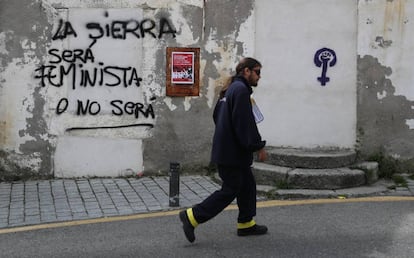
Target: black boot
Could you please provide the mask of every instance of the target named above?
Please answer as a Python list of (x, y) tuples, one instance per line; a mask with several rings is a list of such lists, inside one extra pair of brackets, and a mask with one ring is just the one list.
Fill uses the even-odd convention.
[(237, 230), (237, 235), (240, 236), (258, 235), (262, 235), (267, 233), (268, 229), (266, 226), (260, 225), (255, 224), (254, 226), (248, 228), (240, 229)]
[(183, 224), (183, 229), (186, 237), (188, 241), (192, 243), (193, 242), (195, 241), (194, 229), (195, 229), (190, 222), (188, 218), (186, 210), (184, 210), (179, 213), (179, 217), (181, 221)]

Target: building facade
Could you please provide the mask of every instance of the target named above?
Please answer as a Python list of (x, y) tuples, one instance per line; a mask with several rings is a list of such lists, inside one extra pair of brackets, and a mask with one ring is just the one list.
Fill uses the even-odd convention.
[[(257, 126), (270, 146), (315, 149), (353, 149), (365, 157), (382, 151), (391, 156), (409, 160), (414, 158), (413, 63), (414, 1), (406, 0), (255, 0), (247, 1), (225, 0), (161, 0), (157, 1), (133, 0), (28, 0), (20, 1), (2, 0), (0, 7), (0, 179), (35, 177), (71, 177), (153, 175), (166, 172), (171, 161), (179, 162), (189, 171), (196, 171), (209, 164), (213, 128), (212, 113), (219, 89), (233, 73), (236, 64), (242, 57), (252, 56), (263, 62), (262, 78), (254, 92), (254, 97), (265, 119)], [(170, 67), (176, 65), (167, 54), (167, 48), (182, 49), (199, 49), (193, 69), (197, 69), (197, 82), (170, 87), (197, 87), (197, 95), (167, 95), (166, 86), (175, 80), (168, 76)]]

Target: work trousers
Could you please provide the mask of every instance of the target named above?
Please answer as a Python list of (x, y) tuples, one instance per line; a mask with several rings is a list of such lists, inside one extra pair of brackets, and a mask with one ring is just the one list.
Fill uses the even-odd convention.
[(195, 220), (199, 223), (204, 223), (217, 215), (230, 204), (236, 197), (239, 210), (238, 223), (243, 223), (250, 222), (256, 214), (256, 183), (250, 166), (242, 168), (238, 167), (220, 166), (219, 164), (218, 169), (219, 175), (222, 180), (222, 185), (221, 189), (214, 192), (202, 202), (193, 207), (193, 213)]

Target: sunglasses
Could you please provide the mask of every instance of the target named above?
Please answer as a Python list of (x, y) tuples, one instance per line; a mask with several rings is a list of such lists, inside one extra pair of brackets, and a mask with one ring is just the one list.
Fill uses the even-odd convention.
[(261, 70), (259, 69), (255, 69), (251, 70), (253, 71), (259, 76), (260, 76)]

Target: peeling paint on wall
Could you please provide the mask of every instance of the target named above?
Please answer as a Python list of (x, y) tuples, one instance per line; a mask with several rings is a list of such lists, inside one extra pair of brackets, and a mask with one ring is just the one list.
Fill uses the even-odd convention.
[[(203, 11), (204, 1), (151, 1), (148, 5), (146, 1), (72, 1), (26, 1), (17, 3), (8, 2), (2, 4), (2, 12), (7, 11), (7, 15), (1, 15), (0, 53), (1, 57), (0, 78), (1, 99), (0, 124), (1, 130), (0, 139), (2, 154), (1, 170), (10, 172), (21, 166), (27, 166), (27, 174), (42, 176), (49, 176), (53, 171), (53, 162), (55, 149), (60, 137), (65, 134), (77, 135), (76, 130), (67, 131), (68, 123), (72, 122), (72, 128), (85, 125), (81, 118), (76, 119), (71, 115), (66, 113), (65, 101), (54, 100), (58, 95), (64, 96), (65, 92), (59, 93), (60, 89), (43, 88), (34, 78), (36, 69), (56, 57), (56, 51), (50, 56), (50, 50), (53, 35), (60, 39), (64, 36), (61, 31), (56, 32), (56, 21), (60, 14), (64, 14), (67, 8), (142, 8), (146, 15), (158, 18), (174, 19), (179, 30), (180, 37), (176, 39), (162, 39), (156, 44), (147, 40), (141, 46), (149, 51), (143, 51), (142, 63), (146, 65), (142, 67), (142, 101), (153, 104), (160, 112), (161, 119), (170, 112), (165, 107), (172, 109), (176, 107), (185, 108), (180, 113), (187, 113), (193, 109), (198, 109), (203, 106), (198, 103), (201, 99), (167, 99), (166, 103), (171, 102), (171, 105), (165, 105), (162, 97), (164, 93), (164, 72), (165, 63), (164, 58), (166, 46), (198, 44), (203, 32)], [(98, 129), (88, 135), (92, 137), (116, 137), (118, 133), (104, 133)], [(117, 122), (105, 114), (98, 119), (89, 118), (87, 124), (99, 123), (102, 119), (112, 122)], [(189, 118), (179, 114), (174, 121), (179, 122)], [(61, 114), (61, 119), (56, 119), (56, 106), (60, 102), (58, 109)], [(124, 136), (132, 133), (126, 132), (128, 128), (117, 130)], [(116, 112), (125, 114), (124, 107), (117, 106)], [(152, 132), (145, 135), (134, 134), (139, 137), (151, 137)], [(174, 138), (168, 138), (162, 143), (175, 142)], [(84, 109), (93, 113), (100, 109), (88, 109), (84, 105)], [(183, 130), (186, 134), (192, 130), (189, 126)], [(91, 100), (90, 105), (99, 103)], [(18, 77), (17, 71), (23, 74)]]
[(393, 72), (390, 78), (394, 82), (396, 94), (405, 96), (409, 99), (414, 100), (414, 91), (410, 83), (414, 80), (414, 73), (412, 73), (411, 68), (414, 58), (414, 23), (410, 21), (414, 20), (414, 2), (405, 0), (385, 1), (387, 0), (376, 0), (374, 1), (359, 1), (359, 21), (358, 54), (363, 56), (370, 55), (378, 58), (381, 63), (386, 66), (392, 68)]
[(359, 1), (359, 17), (358, 58), (358, 127), (361, 150), (361, 155), (369, 155), (383, 151), (391, 156), (398, 156), (405, 159), (412, 159), (414, 155), (414, 144), (412, 140), (414, 135), (412, 120), (414, 116), (414, 89), (412, 85), (414, 78), (412, 68), (414, 61), (414, 35), (413, 31), (414, 1), (398, 0), (374, 0), (372, 1)]
[[(414, 120), (414, 101), (410, 101), (406, 97), (395, 95), (395, 87), (390, 79), (392, 72), (390, 68), (381, 64), (377, 58), (370, 56), (358, 57), (358, 126), (360, 133), (359, 137), (362, 153), (367, 155), (379, 152), (384, 149), (391, 154), (407, 158), (414, 156), (414, 142), (406, 139), (413, 139), (414, 135), (414, 131), (408, 122)], [(377, 98), (380, 93), (383, 97)]]
[(410, 130), (414, 130), (414, 119), (406, 119), (406, 123)]
[[(252, 29), (254, 1), (206, 1), (202, 8), (185, 8), (186, 23), (190, 23), (192, 35), (187, 39), (194, 44), (201, 47), (201, 77), (200, 98), (164, 98), (163, 102), (169, 107), (158, 106), (157, 126), (153, 131), (153, 137), (144, 140), (144, 160), (145, 168), (156, 171), (166, 170), (170, 161), (183, 161), (184, 168), (197, 164), (196, 160), (205, 160), (207, 164), (210, 158), (211, 140), (214, 127), (212, 119), (212, 110), (217, 96), (216, 92), (225, 82), (231, 74), (240, 57), (245, 55), (244, 51), (252, 55), (253, 40), (248, 30)], [(157, 67), (165, 65), (165, 54), (161, 53), (157, 63)], [(151, 154), (161, 149), (163, 154), (155, 157)], [(182, 44), (180, 36), (177, 36), (177, 44)], [(164, 81), (159, 80), (158, 83), (162, 88)], [(204, 21), (200, 18), (206, 17)], [(245, 24), (246, 20), (250, 25)], [(163, 128), (171, 128), (166, 130)]]
[(44, 15), (39, 1), (26, 1), (17, 2), (11, 1), (2, 2), (0, 21), (0, 57), (1, 63), (0, 72), (0, 123), (2, 131), (0, 139), (1, 154), (0, 169), (0, 179), (9, 179), (32, 176), (47, 177), (51, 175), (53, 169), (50, 154), (53, 149), (48, 133), (48, 127), (44, 115), (45, 110), (44, 99), (44, 91), (31, 80), (32, 70), (39, 61), (43, 59), (45, 51), (41, 46), (47, 45), (46, 35), (49, 31), (48, 20)]

